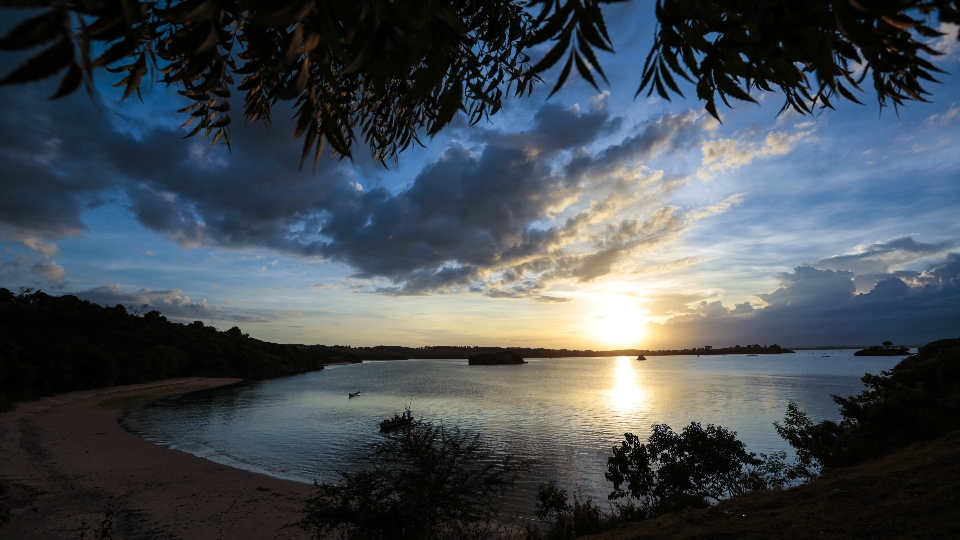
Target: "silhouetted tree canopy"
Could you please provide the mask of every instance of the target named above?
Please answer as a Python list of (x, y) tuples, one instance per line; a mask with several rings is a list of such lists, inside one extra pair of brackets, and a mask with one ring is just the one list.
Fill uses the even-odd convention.
[(907, 357), (893, 368), (878, 375), (866, 374), (861, 380), (867, 388), (858, 395), (847, 397), (833, 396), (834, 401), (840, 406), (841, 422), (826, 420), (816, 424), (792, 402), (789, 406), (784, 422), (776, 425), (777, 431), (797, 452), (797, 462), (794, 477), (812, 477), (824, 471), (856, 464), (918, 441), (933, 439), (960, 429), (960, 338), (935, 341), (920, 347), (917, 354)]
[[(0, 84), (25, 83), (65, 72), (53, 99), (72, 93), (83, 84), (91, 91), (94, 72), (101, 68), (119, 75), (124, 99), (139, 90), (146, 80), (173, 86), (192, 103), (181, 110), (190, 133), (229, 143), (231, 94), (243, 91), (245, 120), (270, 122), (272, 107), (280, 101), (294, 102), (297, 136), (305, 138), (301, 163), (312, 153), (318, 160), (325, 140), (339, 155), (350, 156), (353, 145), (361, 139), (380, 163), (419, 141), (419, 133), (436, 134), (461, 110), (474, 123), (499, 111), (505, 94), (528, 94), (543, 72), (564, 61), (553, 91), (563, 86), (573, 68), (593, 86), (606, 77), (595, 51), (613, 51), (600, 6), (617, 0), (289, 0), (285, 2), (255, 0), (0, 0), (0, 7), (41, 9), (0, 39), (0, 50), (44, 49), (1, 79)], [(881, 106), (927, 100), (922, 81), (933, 81), (939, 69), (923, 56), (937, 54), (926, 42), (942, 34), (934, 28), (936, 22), (959, 23), (960, 13), (955, 0), (821, 0), (805, 2), (786, 0), (658, 0), (655, 12), (658, 22), (653, 46), (640, 74), (639, 92), (683, 95), (675, 78), (691, 80), (709, 112), (717, 118), (716, 98), (729, 106), (729, 98), (754, 102), (752, 91), (780, 91), (785, 97), (785, 105), (805, 114), (817, 106), (830, 107), (837, 96), (859, 103), (855, 93), (869, 79)], [(548, 50), (531, 66), (528, 49), (549, 42)]]
[(754, 490), (775, 489), (782, 488), (786, 483), (785, 452), (758, 456), (746, 451), (745, 445), (736, 438), (736, 434), (720, 426), (708, 425), (704, 428), (700, 423), (693, 422), (677, 434), (666, 424), (654, 424), (647, 443), (641, 443), (639, 436), (626, 432), (619, 447), (613, 447), (613, 455), (608, 458), (608, 470), (604, 477), (613, 483), (613, 490), (607, 498), (614, 500), (626, 499), (627, 503), (617, 503), (617, 509), (621, 516), (630, 519), (645, 519), (689, 508), (703, 508), (724, 499)]
[(124, 384), (140, 383), (180, 376), (270, 377), (322, 369), (325, 363), (359, 361), (348, 353), (312, 347), (264, 342), (250, 337), (237, 327), (222, 332), (200, 321), (184, 324), (169, 321), (155, 309), (139, 315), (132, 314), (122, 305), (106, 308), (70, 295), (56, 297), (40, 292), (24, 291), (16, 295), (4, 288), (0, 288), (0, 412), (13, 401), (61, 392)]

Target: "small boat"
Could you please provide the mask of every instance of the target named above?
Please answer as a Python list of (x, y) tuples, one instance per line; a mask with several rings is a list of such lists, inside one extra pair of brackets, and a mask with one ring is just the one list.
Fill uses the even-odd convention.
[(646, 360), (645, 356), (641, 355), (639, 355), (636, 360), (640, 361), (644, 361)]
[(749, 354), (746, 356), (759, 356), (756, 354)]
[(402, 415), (395, 414), (392, 419), (385, 419), (379, 423), (380, 431), (383, 432), (389, 432), (404, 427), (411, 426), (413, 419), (410, 409), (408, 407)]
[(362, 392), (359, 391), (355, 392), (349, 393), (349, 398), (351, 398), (351, 399), (360, 395), (362, 394), (360, 393)]

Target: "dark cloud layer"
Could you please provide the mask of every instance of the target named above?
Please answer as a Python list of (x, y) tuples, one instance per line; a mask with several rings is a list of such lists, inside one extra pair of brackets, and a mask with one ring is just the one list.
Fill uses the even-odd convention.
[(816, 262), (814, 266), (825, 269), (844, 269), (856, 273), (855, 282), (858, 290), (869, 290), (879, 282), (892, 277), (904, 279), (911, 279), (917, 276), (917, 272), (891, 270), (896, 266), (940, 255), (946, 252), (955, 243), (947, 242), (931, 244), (920, 242), (911, 237), (907, 236), (885, 242), (872, 244), (861, 248), (855, 253), (827, 257)]
[(322, 158), (315, 173), (297, 170), (298, 147), (275, 133), (289, 133), (288, 126), (235, 126), (231, 152), (208, 148), (202, 140), (182, 140), (182, 131), (141, 126), (136, 136), (122, 130), (115, 112), (96, 113), (82, 95), (47, 104), (30, 95), (13, 93), (0, 113), (5, 124), (0, 149), (8, 169), (0, 188), (0, 235), (35, 246), (83, 231), (82, 210), (112, 197), (122, 202), (142, 225), (184, 246), (210, 246), (230, 249), (265, 248), (296, 256), (317, 257), (349, 265), (357, 278), (385, 278), (389, 282), (373, 290), (395, 294), (473, 290), (495, 296), (537, 297), (553, 279), (587, 281), (610, 274), (630, 254), (675, 236), (697, 217), (663, 205), (661, 195), (684, 180), (636, 173), (644, 161), (660, 152), (687, 147), (701, 137), (701, 120), (694, 112), (664, 116), (641, 126), (621, 142), (593, 152), (586, 148), (619, 128), (622, 121), (609, 113), (604, 95), (593, 99), (588, 110), (548, 102), (540, 107), (529, 130), (509, 133), (487, 131), (478, 135), (479, 147), (453, 143), (417, 174), (407, 188), (395, 193), (381, 187), (361, 187), (355, 176), (357, 164)]
[(885, 340), (901, 343), (919, 344), (937, 339), (960, 336), (960, 253), (949, 253), (946, 258), (905, 280), (898, 277), (889, 277), (878, 282), (868, 293), (856, 294), (855, 274), (847, 270), (823, 270), (808, 266), (797, 267), (793, 272), (779, 275), (780, 285), (774, 292), (756, 295), (766, 305), (758, 309), (742, 304), (731, 310), (717, 302), (700, 302), (686, 313), (674, 317), (660, 328), (674, 339), (695, 339), (714, 345), (727, 345), (776, 342), (782, 345), (800, 346), (858, 344), (877, 344)]

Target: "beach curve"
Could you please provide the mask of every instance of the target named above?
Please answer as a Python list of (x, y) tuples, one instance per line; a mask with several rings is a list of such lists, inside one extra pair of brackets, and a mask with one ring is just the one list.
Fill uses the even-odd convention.
[(65, 538), (92, 537), (105, 523), (112, 526), (115, 538), (200, 539), (290, 539), (307, 537), (301, 530), (288, 525), (300, 518), (301, 501), (309, 494), (312, 486), (218, 464), (190, 454), (151, 443), (124, 430), (117, 421), (124, 403), (236, 383), (239, 379), (195, 377), (61, 394), (37, 400), (18, 403), (14, 409), (0, 414), (0, 466), (1, 504), (9, 510), (10, 520), (0, 526), (0, 538), (32, 539)]

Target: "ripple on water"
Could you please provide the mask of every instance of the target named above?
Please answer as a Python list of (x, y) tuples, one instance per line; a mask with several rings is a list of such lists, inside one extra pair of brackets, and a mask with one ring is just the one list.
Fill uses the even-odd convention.
[[(520, 482), (513, 503), (531, 504), (538, 482), (553, 478), (569, 489), (576, 485), (603, 505), (610, 487), (603, 477), (609, 452), (628, 431), (645, 437), (653, 423), (667, 423), (678, 431), (692, 421), (717, 424), (737, 432), (750, 451), (767, 453), (790, 448), (776, 433), (771, 423), (782, 419), (788, 403), (793, 400), (814, 419), (839, 418), (830, 394), (850, 395), (863, 389), (859, 379), (866, 372), (878, 373), (895, 365), (900, 358), (838, 356), (823, 359), (821, 351), (802, 351), (792, 355), (749, 357), (738, 355), (715, 357), (650, 357), (643, 363), (628, 357), (529, 359), (527, 364), (506, 366), (468, 366), (465, 360), (412, 360), (331, 366), (322, 371), (155, 401), (128, 414), (126, 424), (149, 439), (220, 463), (304, 482), (336, 480), (336, 471), (362, 467), (365, 448), (380, 439), (376, 423), (409, 405), (417, 417), (478, 434), (498, 453), (538, 460), (530, 474)], [(363, 391), (361, 396), (348, 400), (348, 392)]]

